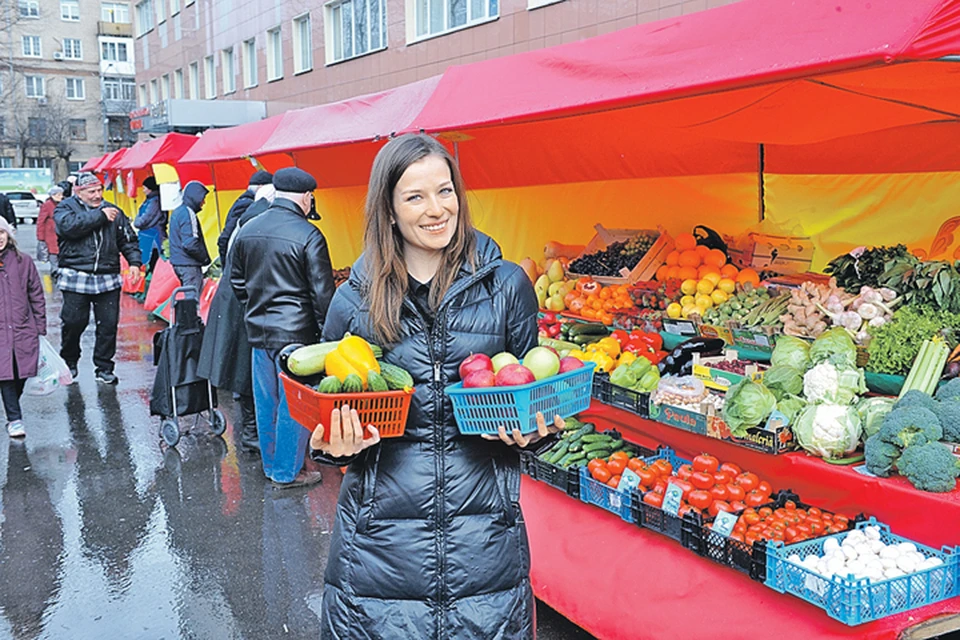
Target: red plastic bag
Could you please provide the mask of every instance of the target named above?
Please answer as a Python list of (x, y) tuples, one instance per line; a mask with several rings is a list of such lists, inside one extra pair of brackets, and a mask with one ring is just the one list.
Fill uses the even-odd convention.
[(180, 286), (180, 282), (173, 270), (172, 266), (168, 261), (160, 259), (156, 263), (153, 273), (144, 304), (144, 308), (149, 312), (156, 310), (162, 303), (169, 299), (175, 289)]
[(210, 278), (206, 278), (203, 285), (203, 289), (200, 297), (198, 313), (203, 323), (206, 324), (213, 299), (218, 289), (219, 281)]

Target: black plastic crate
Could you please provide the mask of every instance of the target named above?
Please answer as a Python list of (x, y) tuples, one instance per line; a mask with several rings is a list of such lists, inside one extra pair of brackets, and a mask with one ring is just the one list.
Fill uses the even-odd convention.
[(703, 523), (701, 514), (689, 513), (682, 517), (676, 516), (665, 511), (658, 507), (643, 502), (644, 493), (634, 492), (631, 507), (634, 522), (639, 526), (658, 532), (678, 542), (685, 548), (690, 549), (703, 556), (700, 549), (703, 539), (701, 532)]
[(637, 391), (611, 384), (609, 374), (598, 374), (594, 376), (592, 395), (599, 401), (610, 406), (616, 407), (645, 418), (649, 418), (649, 409), (650, 393)]
[(559, 439), (542, 446), (529, 450), (521, 450), (521, 471), (535, 480), (542, 482), (559, 489), (572, 497), (579, 498), (579, 473), (578, 468), (572, 468), (566, 469), (549, 463), (543, 460), (541, 456), (551, 450), (558, 445)]

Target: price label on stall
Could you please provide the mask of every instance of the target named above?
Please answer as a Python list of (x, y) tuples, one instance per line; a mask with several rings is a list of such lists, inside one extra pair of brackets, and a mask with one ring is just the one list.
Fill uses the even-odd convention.
[(677, 517), (681, 505), (683, 494), (683, 490), (678, 486), (672, 483), (667, 485), (662, 504), (662, 510)]
[(622, 473), (620, 481), (616, 489), (621, 492), (631, 493), (639, 487), (641, 479), (638, 474), (629, 469), (625, 469)]
[(736, 514), (720, 511), (717, 515), (710, 529), (726, 537), (730, 536), (739, 518)]

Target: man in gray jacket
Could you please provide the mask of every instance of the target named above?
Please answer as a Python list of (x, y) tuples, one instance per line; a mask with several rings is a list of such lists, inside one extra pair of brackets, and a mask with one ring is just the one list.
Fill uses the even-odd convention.
[(194, 287), (199, 298), (203, 285), (203, 277), (202, 268), (211, 262), (197, 214), (202, 210), (208, 190), (203, 184), (197, 181), (190, 181), (183, 190), (182, 204), (173, 211), (170, 221), (169, 242), (170, 262), (183, 287)]

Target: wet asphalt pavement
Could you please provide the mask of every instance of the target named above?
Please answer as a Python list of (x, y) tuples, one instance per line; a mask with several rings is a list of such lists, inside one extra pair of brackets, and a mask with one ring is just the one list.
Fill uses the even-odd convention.
[[(182, 440), (174, 450), (159, 443), (159, 419), (149, 415), (148, 403), (153, 381), (152, 338), (166, 324), (150, 319), (135, 300), (124, 294), (121, 305), (116, 372), (121, 382), (116, 386), (98, 385), (92, 374), (93, 321), (83, 337), (78, 382), (45, 397), (23, 396), (26, 441), (11, 441), (3, 431), (0, 440), (0, 639), (123, 639), (318, 638), (322, 580), (340, 480), (339, 470), (324, 468), (324, 482), (309, 488), (277, 491), (263, 477), (258, 458), (241, 452), (235, 444), (233, 425), (240, 415), (228, 393), (219, 396), (229, 426), (222, 438), (212, 436), (204, 423), (193, 426), (194, 418), (181, 419)], [(539, 605), (538, 624), (540, 640), (579, 640), (592, 637), (543, 605)], [(58, 348), (60, 295), (47, 293), (48, 340)], [(35, 255), (35, 226), (21, 225), (18, 240), (23, 251)]]

